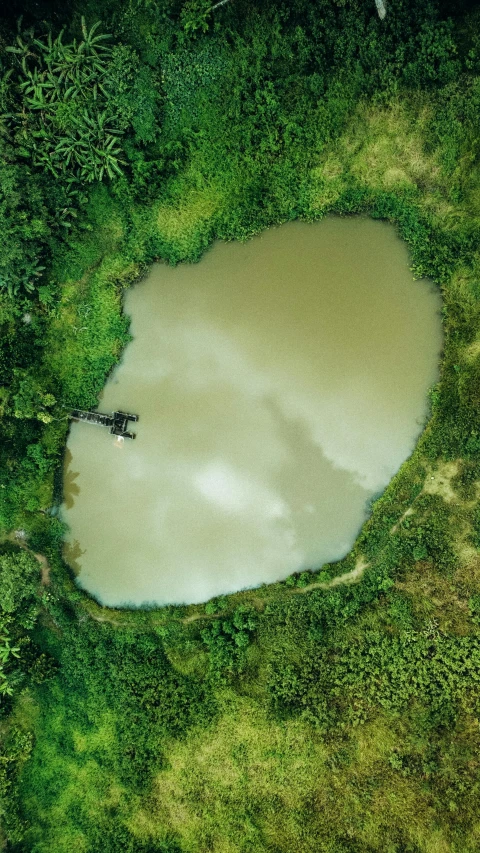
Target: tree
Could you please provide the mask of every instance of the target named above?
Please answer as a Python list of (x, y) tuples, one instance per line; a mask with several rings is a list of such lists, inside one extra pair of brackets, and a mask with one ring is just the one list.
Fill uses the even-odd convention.
[(38, 604), (37, 593), (40, 577), (39, 563), (35, 557), (26, 550), (18, 550), (11, 553), (0, 555), (0, 615), (15, 615), (16, 620), (24, 627), (30, 627), (38, 612)]

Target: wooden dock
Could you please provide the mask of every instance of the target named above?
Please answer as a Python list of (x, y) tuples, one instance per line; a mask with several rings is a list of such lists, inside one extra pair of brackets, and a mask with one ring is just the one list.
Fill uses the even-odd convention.
[(87, 411), (74, 409), (71, 414), (72, 420), (82, 421), (109, 428), (111, 434), (126, 438), (135, 439), (135, 433), (130, 432), (128, 429), (129, 422), (138, 422), (138, 415), (117, 411), (114, 412), (110, 415), (94, 411)]

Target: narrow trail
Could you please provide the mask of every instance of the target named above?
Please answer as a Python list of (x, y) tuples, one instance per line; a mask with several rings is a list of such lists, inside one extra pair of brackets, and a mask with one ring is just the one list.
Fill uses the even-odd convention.
[[(303, 587), (290, 588), (287, 595), (303, 595), (317, 589), (327, 590), (360, 582), (366, 569), (371, 565), (360, 555), (354, 569), (325, 582), (315, 581)], [(46, 557), (42, 554), (33, 552), (28, 546), (22, 535), (23, 531), (15, 531), (6, 537), (33, 555), (40, 564), (42, 585), (47, 587), (50, 583), (50, 566)], [(394, 535), (405, 519), (414, 513), (413, 505), (420, 495), (438, 490), (435, 473), (428, 472), (424, 486), (419, 494), (391, 528), (389, 534)], [(99, 614), (86, 609), (83, 618), (90, 618), (98, 623), (108, 623), (115, 627), (121, 627), (125, 624), (126, 620), (117, 614), (111, 615), (103, 609)], [(197, 612), (187, 616), (174, 619), (185, 625), (203, 620), (208, 621), (219, 619), (226, 614), (219, 612), (212, 614)], [(267, 601), (257, 596), (253, 601), (255, 607), (259, 612), (263, 610)], [(445, 478), (445, 472), (441, 471), (441, 485), (445, 488), (442, 480), (451, 478), (453, 471), (448, 471), (449, 477)]]
[[(360, 581), (366, 569), (369, 565), (362, 557), (359, 557), (355, 568), (326, 582), (314, 582), (304, 587), (289, 589), (287, 595), (305, 594), (316, 589), (320, 589), (327, 590), (342, 585), (352, 584)], [(197, 612), (185, 617), (173, 620), (178, 621), (185, 625), (193, 623), (200, 620), (209, 621), (216, 620), (228, 615), (227, 611), (212, 614)], [(102, 613), (98, 615), (88, 611), (88, 616), (95, 621), (101, 623), (108, 623), (120, 628), (125, 621), (121, 618), (119, 619)], [(258, 597), (253, 600), (254, 605), (258, 611), (262, 611), (267, 601)]]
[(366, 569), (370, 564), (361, 557), (359, 557), (355, 568), (351, 571), (335, 577), (329, 581), (325, 582), (315, 582), (304, 587), (291, 590), (292, 594), (304, 594), (309, 592), (314, 589), (322, 589), (327, 590), (337, 586), (355, 583), (361, 579)]
[[(414, 513), (413, 505), (409, 506), (396, 523), (391, 527), (390, 531), (389, 531), (391, 535), (394, 535), (405, 519)], [(423, 494), (423, 489), (422, 491), (420, 494)]]
[(16, 530), (4, 537), (4, 541), (8, 541), (12, 542), (20, 547), (25, 551), (34, 556), (40, 565), (41, 575), (41, 582), (44, 587), (50, 584), (50, 566), (45, 555), (35, 552), (28, 546), (25, 533), (23, 530)]
[[(354, 569), (325, 582), (314, 582), (304, 587), (299, 587), (288, 590), (288, 595), (305, 594), (316, 589), (320, 589), (327, 590), (342, 585), (352, 584), (360, 581), (366, 569), (370, 565), (360, 556)], [(195, 613), (181, 620), (183, 624), (187, 624), (204, 619), (203, 620), (217, 619), (222, 617), (222, 613), (209, 614), (203, 613)], [(257, 598), (256, 601), (258, 610), (263, 610), (265, 604), (264, 600)]]
[[(352, 584), (360, 581), (369, 564), (360, 556), (354, 569), (325, 582), (314, 582), (304, 587), (299, 587), (287, 590), (289, 595), (302, 595), (317, 589), (327, 590), (342, 585)], [(40, 566), (42, 586), (48, 586), (50, 582), (50, 566), (46, 557), (39, 553), (34, 552), (29, 548), (21, 531), (13, 531), (7, 538), (35, 557)], [(86, 610), (82, 618), (89, 618), (98, 623), (107, 623), (117, 627), (122, 627), (126, 620), (121, 617), (111, 615), (109, 610), (106, 614), (103, 609), (99, 614)], [(176, 620), (186, 625), (203, 619), (208, 621), (222, 618), (224, 612), (219, 612), (211, 614), (198, 612)], [(266, 601), (256, 596), (253, 603), (257, 610), (261, 611), (265, 608)], [(403, 516), (398, 523), (402, 522)]]
[[(458, 471), (458, 462), (437, 463), (437, 466), (426, 471), (424, 485), (419, 493), (390, 529), (390, 535), (394, 535), (406, 519), (414, 514), (416, 502), (421, 495), (428, 494), (440, 494), (447, 503), (458, 502), (458, 497), (451, 486), (451, 481)], [(282, 591), (290, 595), (304, 595), (316, 589), (328, 590), (340, 586), (352, 584), (359, 582), (370, 564), (360, 555), (354, 569), (325, 582), (315, 581), (303, 587), (298, 587)], [(186, 625), (201, 620), (208, 621), (222, 618), (227, 613), (219, 612), (211, 614), (199, 612), (195, 613), (177, 620)], [(122, 621), (102, 614), (97, 616), (90, 613), (91, 618), (99, 622), (108, 622), (116, 626), (121, 626)], [(252, 601), (257, 611), (262, 611), (268, 601), (257, 596)], [(469, 506), (475, 503), (476, 499), (468, 504)], [(39, 560), (40, 555), (36, 555)]]
[(107, 623), (112, 625), (116, 627), (121, 627), (124, 623), (120, 620), (104, 615), (96, 615), (90, 612), (84, 616), (89, 616), (95, 621), (99, 623)]
[(41, 571), (41, 581), (43, 586), (46, 586), (50, 584), (50, 566), (46, 557), (39, 553), (30, 552), (36, 558), (40, 565)]
[(208, 614), (206, 613), (195, 613), (187, 617), (181, 619), (182, 624), (187, 624), (195, 622), (203, 619), (204, 620), (218, 619), (222, 617), (223, 613)]

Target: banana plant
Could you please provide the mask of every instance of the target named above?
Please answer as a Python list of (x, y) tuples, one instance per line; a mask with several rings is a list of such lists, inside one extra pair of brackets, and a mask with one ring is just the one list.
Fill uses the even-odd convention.
[(8, 661), (11, 656), (18, 659), (20, 656), (20, 647), (14, 647), (10, 645), (10, 638), (8, 634), (4, 635), (5, 636), (0, 636), (0, 664), (5, 665)]
[(12, 646), (8, 630), (4, 623), (3, 627), (3, 633), (0, 637), (0, 694), (12, 696), (13, 690), (6, 672), (5, 669), (11, 657), (18, 659), (20, 656), (20, 647)]
[(123, 119), (108, 109), (108, 92), (104, 84), (106, 70), (112, 54), (112, 48), (108, 43), (110, 35), (100, 32), (100, 21), (88, 29), (82, 16), (81, 22), (82, 40), (65, 43), (63, 29), (54, 39), (50, 33), (44, 38), (23, 38), (19, 35), (15, 44), (8, 50), (19, 57), (20, 71), (19, 89), (23, 102), (22, 108), (16, 115), (16, 130), (23, 142), (23, 146), (30, 150), (34, 164), (46, 170), (56, 177), (67, 176), (89, 182), (122, 174), (122, 151), (119, 141)]
[(35, 288), (35, 279), (40, 278), (45, 268), (37, 259), (32, 261), (26, 261), (24, 269), (17, 273), (0, 273), (0, 291), (5, 290), (10, 298), (14, 297), (22, 290), (31, 293)]

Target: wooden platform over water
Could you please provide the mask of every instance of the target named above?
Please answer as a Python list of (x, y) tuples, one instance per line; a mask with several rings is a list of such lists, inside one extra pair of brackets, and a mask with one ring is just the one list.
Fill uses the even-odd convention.
[(126, 438), (134, 439), (136, 435), (128, 430), (129, 421), (138, 422), (138, 415), (117, 411), (114, 412), (110, 415), (99, 412), (73, 409), (71, 415), (73, 420), (82, 421), (109, 428), (111, 434)]

